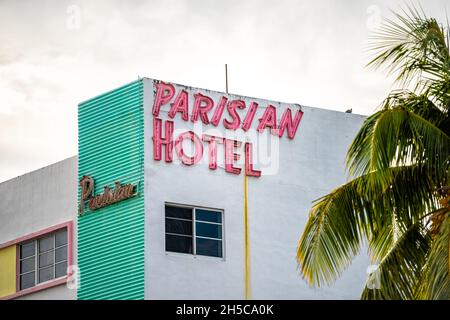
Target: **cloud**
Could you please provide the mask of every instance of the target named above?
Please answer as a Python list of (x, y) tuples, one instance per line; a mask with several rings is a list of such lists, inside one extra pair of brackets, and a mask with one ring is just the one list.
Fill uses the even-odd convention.
[[(73, 155), (77, 154), (77, 103), (143, 76), (216, 90), (224, 91), (224, 63), (228, 63), (230, 92), (251, 96), (343, 111), (352, 107), (355, 113), (370, 114), (391, 89), (391, 81), (382, 74), (363, 68), (369, 59), (364, 52), (369, 32), (378, 15), (389, 15), (389, 8), (397, 8), (403, 1), (376, 0), (372, 1), (341, 1), (328, 0), (306, 1), (285, 1), (235, 0), (221, 1), (195, 0), (121, 1), (41, 0), (1, 0), (0, 8), (0, 181)], [(445, 22), (446, 0), (422, 2), (427, 13)]]

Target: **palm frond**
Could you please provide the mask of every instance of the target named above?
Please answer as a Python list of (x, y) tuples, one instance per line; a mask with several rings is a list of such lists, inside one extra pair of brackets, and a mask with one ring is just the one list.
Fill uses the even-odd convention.
[(447, 160), (450, 153), (450, 137), (434, 124), (415, 113), (408, 110), (404, 107), (397, 106), (393, 108), (385, 108), (368, 117), (350, 147), (347, 156), (347, 166), (350, 176), (354, 177), (373, 172), (379, 172), (379, 174), (372, 176), (387, 186), (392, 178), (385, 169), (393, 165), (398, 166), (406, 164), (424, 164), (430, 175), (444, 180), (448, 179), (448, 172), (444, 171), (448, 168)]
[(450, 136), (450, 119), (441, 105), (437, 105), (429, 98), (428, 94), (429, 92), (417, 95), (417, 94), (409, 90), (393, 90), (384, 101), (381, 107), (383, 109), (393, 109), (398, 107), (402, 107), (409, 111), (413, 112), (428, 121), (432, 123), (444, 132), (448, 136)]
[(436, 236), (433, 242), (427, 262), (424, 268), (422, 279), (416, 294), (416, 298), (433, 300), (450, 299), (450, 218), (447, 210), (447, 216), (441, 226), (440, 231)]
[[(383, 103), (379, 111), (367, 118), (348, 150), (346, 163), (350, 181), (314, 202), (304, 231), (297, 248), (297, 258), (303, 277), (312, 285), (319, 286), (332, 283), (351, 262), (363, 243), (368, 243), (371, 258), (380, 262), (377, 274), (380, 286), (378, 290), (366, 287), (361, 298), (370, 299), (408, 299), (417, 298), (440, 299), (450, 297), (450, 219), (448, 212), (448, 190), (450, 183), (450, 75), (449, 26), (445, 27), (432, 18), (428, 18), (420, 7), (411, 6), (391, 20), (386, 20), (379, 32), (374, 35), (371, 49), (376, 53), (368, 65), (377, 68), (385, 67), (389, 74), (394, 74), (405, 89), (393, 91)], [(442, 212), (446, 212), (445, 223), (440, 224), (443, 218)], [(409, 91), (413, 83), (414, 92)], [(369, 280), (374, 281), (375, 274)]]
[(349, 264), (351, 260), (359, 251), (361, 242), (363, 237), (361, 225), (367, 225), (367, 222), (363, 221), (366, 203), (361, 201), (354, 184), (350, 183), (343, 186), (335, 190), (328, 195), (320, 199), (314, 204), (297, 250), (297, 259), (299, 263), (303, 277), (311, 284), (319, 287), (323, 284), (329, 284), (333, 282)]
[(431, 237), (423, 231), (422, 221), (419, 220), (407, 229), (390, 248), (380, 262), (376, 271), (369, 275), (368, 282), (371, 286), (366, 285), (361, 297), (363, 299), (413, 299), (415, 293), (416, 287), (421, 275), (422, 268), (425, 262), (430, 247)]
[(401, 232), (419, 219), (416, 212), (423, 212), (435, 206), (437, 194), (433, 183), (428, 175), (423, 174), (424, 169), (418, 166), (404, 166), (389, 169), (392, 179), (388, 188), (379, 183), (368, 184), (368, 181), (377, 181), (371, 177), (378, 173), (371, 173), (361, 176), (334, 190), (329, 194), (315, 201), (297, 250), (297, 258), (303, 276), (311, 285), (320, 286), (324, 284), (331, 284), (345, 269), (359, 250), (363, 239), (368, 239), (371, 253), (377, 259), (385, 256), (392, 243), (392, 238), (384, 238), (386, 230), (392, 226), (392, 218), (395, 213)]
[[(433, 18), (427, 18), (423, 10), (411, 6), (399, 13), (394, 13), (394, 19), (386, 19), (380, 30), (371, 37), (370, 49), (375, 53), (375, 57), (370, 61), (368, 65), (376, 68), (385, 67), (389, 74), (397, 74), (397, 79), (404, 86), (408, 86), (411, 81), (419, 78), (424, 74), (433, 79), (440, 79), (448, 77), (450, 73), (450, 59), (448, 39), (448, 31)], [(427, 84), (422, 82), (422, 87)]]

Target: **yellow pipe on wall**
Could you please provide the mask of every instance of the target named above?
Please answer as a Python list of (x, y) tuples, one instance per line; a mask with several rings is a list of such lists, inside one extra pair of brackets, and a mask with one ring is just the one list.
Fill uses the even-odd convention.
[(245, 299), (251, 299), (251, 284), (250, 263), (250, 249), (249, 236), (248, 213), (248, 198), (247, 177), (244, 171), (244, 282), (245, 280), (244, 289), (244, 295)]

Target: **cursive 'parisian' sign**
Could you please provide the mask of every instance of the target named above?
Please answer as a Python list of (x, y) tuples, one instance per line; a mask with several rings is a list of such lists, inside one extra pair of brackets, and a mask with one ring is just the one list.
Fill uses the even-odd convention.
[(80, 181), (81, 193), (81, 197), (79, 207), (79, 215), (83, 215), (85, 207), (85, 202), (88, 201), (88, 209), (93, 210), (99, 209), (118, 202), (132, 197), (136, 195), (136, 186), (131, 184), (126, 184), (122, 185), (120, 181), (116, 181), (114, 189), (112, 189), (108, 186), (105, 186), (103, 193), (96, 195), (94, 193), (94, 179), (90, 176), (83, 176)]

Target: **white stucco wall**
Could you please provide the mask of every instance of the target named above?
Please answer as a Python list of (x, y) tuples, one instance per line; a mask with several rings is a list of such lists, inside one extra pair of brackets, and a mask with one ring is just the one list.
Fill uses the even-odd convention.
[[(146, 78), (144, 87), (145, 200), (146, 219), (145, 224), (145, 299), (242, 299), (244, 295), (243, 194), (243, 173), (236, 175), (228, 173), (221, 167), (214, 171), (209, 170), (207, 159), (208, 144), (204, 143), (205, 163), (188, 166), (177, 163), (177, 157), (174, 151), (174, 163), (153, 160), (153, 118), (151, 111), (153, 104), (153, 81)], [(248, 177), (252, 299), (358, 299), (363, 288), (369, 259), (364, 255), (357, 257), (351, 266), (333, 286), (319, 289), (310, 288), (300, 276), (295, 258), (297, 243), (305, 225), (312, 201), (345, 182), (344, 161), (347, 149), (363, 121), (363, 116), (307, 107), (302, 107), (304, 114), (295, 138), (291, 140), (284, 135), (281, 139), (275, 138), (274, 142), (279, 141), (279, 152), (272, 152), (272, 167), (263, 167), (263, 176), (259, 178)], [(165, 202), (170, 202), (224, 209), (224, 237), (225, 257), (221, 259), (165, 252)], [(182, 120), (178, 113), (174, 120), (176, 136), (180, 131), (193, 130), (198, 133), (211, 133), (211, 127), (219, 136), (227, 136), (223, 126), (203, 126)], [(251, 101), (257, 101), (260, 106), (252, 126), (253, 130), (269, 102), (278, 109), (278, 122), (284, 109), (289, 106), (295, 111), (295, 105), (238, 96), (228, 95), (229, 99), (243, 99), (248, 107)], [(189, 91), (189, 106), (192, 111), (193, 93), (198, 91), (211, 97), (216, 103), (223, 94), (206, 90), (176, 86), (177, 92), (182, 88)], [(170, 104), (161, 107), (160, 118), (166, 120)], [(254, 139), (262, 135), (254, 135), (253, 140), (256, 149), (264, 143)], [(243, 120), (246, 110), (238, 112)], [(222, 159), (223, 153), (219, 152), (218, 159)], [(228, 117), (225, 110), (223, 117)]]
[[(76, 243), (77, 236), (76, 232), (77, 196), (77, 157), (73, 157), (1, 183), (0, 184), (0, 243), (12, 240), (70, 220), (74, 222), (74, 237), (73, 250), (74, 264), (76, 264)], [(21, 297), (20, 299), (76, 299), (76, 290), (69, 290), (65, 285), (61, 285)]]

